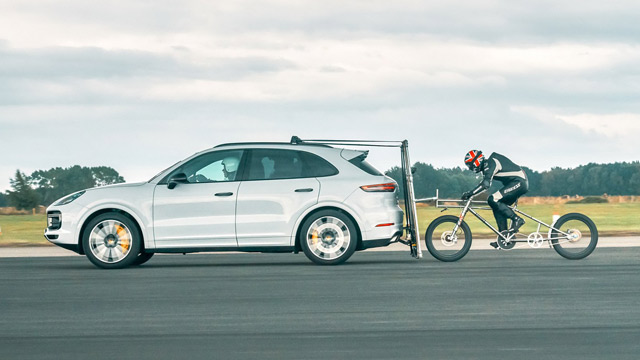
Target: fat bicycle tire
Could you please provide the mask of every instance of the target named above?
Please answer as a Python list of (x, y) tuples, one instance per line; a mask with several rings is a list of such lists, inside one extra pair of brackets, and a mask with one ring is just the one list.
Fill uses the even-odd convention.
[(568, 248), (563, 247), (563, 242), (558, 240), (558, 237), (563, 235), (555, 230), (551, 230), (551, 237), (556, 239), (551, 240), (551, 243), (555, 251), (564, 258), (572, 260), (577, 260), (585, 258), (595, 250), (598, 240), (598, 231), (594, 222), (588, 216), (578, 213), (571, 213), (563, 216), (558, 219), (553, 226), (555, 228), (561, 230), (564, 224), (570, 221), (575, 221), (582, 222), (590, 230), (590, 237), (588, 245), (582, 250), (577, 252), (572, 251)]
[(435, 219), (429, 226), (425, 235), (425, 241), (427, 249), (432, 256), (437, 259), (444, 262), (453, 262), (461, 259), (467, 254), (471, 246), (472, 236), (469, 226), (463, 220), (459, 228), (464, 234), (464, 240), (465, 242), (463, 246), (460, 250), (450, 254), (444, 253), (436, 248), (434, 241), (441, 242), (441, 238), (434, 239), (433, 237), (435, 229), (440, 225), (444, 223), (450, 223), (452, 231), (459, 220), (458, 217), (451, 215), (446, 215)]

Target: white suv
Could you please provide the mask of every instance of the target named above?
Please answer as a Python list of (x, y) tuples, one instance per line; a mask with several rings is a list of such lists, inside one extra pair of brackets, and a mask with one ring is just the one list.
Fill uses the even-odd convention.
[(280, 143), (237, 143), (221, 145), (194, 155), (168, 168), (147, 182), (114, 185), (81, 191), (60, 199), (47, 209), (48, 223), (44, 236), (54, 244), (87, 256), (92, 263), (103, 268), (120, 268), (144, 263), (156, 253), (180, 253), (210, 251), (282, 252), (297, 253), (301, 248), (309, 259), (318, 264), (336, 264), (344, 262), (357, 250), (385, 246), (403, 235), (403, 213), (397, 203), (395, 181), (379, 172), (365, 161), (367, 152), (335, 148), (323, 145)]

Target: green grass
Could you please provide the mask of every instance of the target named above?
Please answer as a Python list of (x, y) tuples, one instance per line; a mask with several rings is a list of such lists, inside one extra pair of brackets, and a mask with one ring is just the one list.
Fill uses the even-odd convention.
[[(550, 224), (554, 213), (561, 215), (574, 212), (583, 213), (592, 219), (596, 225), (601, 236), (611, 236), (618, 235), (622, 236), (635, 235), (640, 235), (640, 203), (624, 203), (622, 204), (570, 204), (548, 205), (524, 205), (519, 207), (520, 210), (540, 220)], [(423, 237), (430, 222), (442, 215), (460, 215), (461, 209), (450, 209), (441, 213), (441, 209), (430, 207), (418, 207), (419, 229)], [(494, 236), (493, 232), (478, 220), (472, 214), (468, 214), (465, 219), (474, 235), (483, 236)], [(538, 224), (526, 218), (527, 222), (521, 231), (526, 233), (536, 231)], [(496, 226), (492, 211), (479, 211), (480, 215), (489, 221), (492, 225)], [(549, 230), (543, 227), (540, 232), (545, 232)]]
[(0, 246), (13, 246), (36, 245), (43, 245), (50, 244), (43, 236), (46, 225), (46, 215), (0, 215), (0, 228), (2, 232), (0, 235)]
[[(575, 204), (553, 205), (533, 205), (521, 206), (520, 209), (530, 215), (550, 224), (553, 213), (563, 214), (574, 212), (582, 213), (590, 217), (597, 225), (600, 235), (606, 236), (619, 235), (640, 235), (640, 203), (625, 203), (621, 204)], [(0, 246), (46, 245), (50, 243), (43, 236), (43, 231), (46, 226), (46, 215), (0, 215)], [(441, 213), (441, 209), (430, 207), (419, 207), (418, 212), (420, 232), (423, 237), (430, 222), (440, 215), (460, 215), (460, 209), (450, 209), (445, 212)], [(493, 235), (490, 230), (477, 220), (473, 215), (469, 214), (466, 219), (474, 236), (486, 236)], [(531, 232), (537, 230), (532, 220), (528, 220), (523, 232)], [(481, 211), (481, 215), (494, 224), (496, 224), (491, 211)]]

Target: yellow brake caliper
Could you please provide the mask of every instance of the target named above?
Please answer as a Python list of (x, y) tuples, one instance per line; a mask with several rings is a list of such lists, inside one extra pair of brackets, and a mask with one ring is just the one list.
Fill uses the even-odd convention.
[(318, 234), (317, 230), (314, 230), (312, 234), (311, 241), (312, 239), (312, 245), (315, 245), (318, 241)]
[(122, 226), (118, 225), (117, 225), (116, 229), (121, 247), (125, 249), (125, 250), (129, 250), (130, 244), (130, 240), (126, 231)]

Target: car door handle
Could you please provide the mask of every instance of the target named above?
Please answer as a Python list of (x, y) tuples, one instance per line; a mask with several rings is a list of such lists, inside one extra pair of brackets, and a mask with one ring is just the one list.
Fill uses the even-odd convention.
[(225, 197), (232, 196), (233, 194), (233, 192), (224, 192), (220, 193), (216, 193), (215, 196), (220, 197)]
[(296, 189), (295, 192), (311, 192), (314, 190), (311, 188), (304, 188), (300, 189)]

